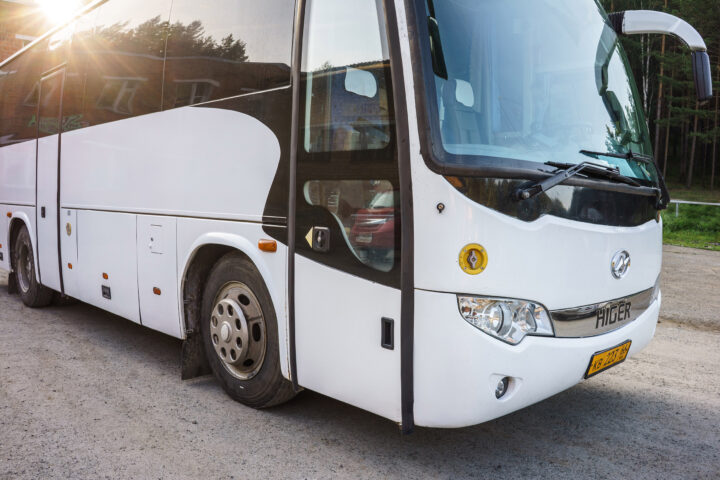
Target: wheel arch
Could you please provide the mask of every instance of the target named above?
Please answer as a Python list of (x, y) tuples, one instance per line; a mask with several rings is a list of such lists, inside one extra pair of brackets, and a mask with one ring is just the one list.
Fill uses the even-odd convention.
[(24, 212), (13, 212), (8, 227), (8, 234), (7, 243), (9, 260), (9, 264), (14, 273), (12, 262), (14, 255), (14, 250), (15, 242), (23, 225), (26, 227), (28, 231), (33, 251), (33, 255), (36, 271), (38, 271), (38, 262), (36, 238), (29, 216)]
[(200, 309), (204, 287), (212, 268), (221, 257), (232, 252), (240, 253), (254, 264), (266, 285), (276, 314), (282, 370), (284, 376), (288, 378), (287, 359), (286, 315), (282, 293), (286, 291), (280, 279), (274, 279), (263, 256), (269, 254), (261, 252), (251, 241), (241, 235), (224, 233), (206, 233), (195, 240), (182, 262), (182, 273), (179, 278), (179, 293), (181, 320), (184, 341), (182, 375), (185, 380), (208, 372), (204, 350), (200, 337)]

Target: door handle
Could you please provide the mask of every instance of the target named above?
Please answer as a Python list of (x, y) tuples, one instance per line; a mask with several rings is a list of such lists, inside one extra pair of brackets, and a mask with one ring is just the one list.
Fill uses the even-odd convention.
[(41, 207), (41, 218), (45, 218), (46, 216), (46, 207), (42, 206), (44, 207)]
[(330, 229), (326, 227), (313, 227), (308, 234), (306, 238), (311, 245), (312, 249), (317, 252), (324, 253), (329, 252), (330, 248)]

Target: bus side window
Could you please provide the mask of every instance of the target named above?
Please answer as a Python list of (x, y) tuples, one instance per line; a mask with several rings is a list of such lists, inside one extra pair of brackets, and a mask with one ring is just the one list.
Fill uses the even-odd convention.
[(38, 50), (25, 53), (0, 69), (0, 80), (3, 90), (1, 99), (2, 105), (0, 109), (0, 147), (35, 139), (37, 134), (37, 99), (38, 87), (36, 82), (40, 77), (43, 66), (41, 60), (45, 53)]
[(160, 111), (162, 100), (162, 81), (165, 50), (166, 23), (170, 13), (171, 0), (126, 0), (106, 3), (98, 8), (92, 35), (83, 34), (83, 53), (89, 58), (86, 63), (79, 59), (75, 60), (87, 65), (83, 102), (84, 106), (83, 117), (84, 125), (91, 126)]
[(213, 0), (200, 2), (196, 0), (174, 0), (170, 22), (165, 69), (164, 97), (163, 108), (170, 109), (289, 85), (294, 11), (294, 3), (286, 0)]

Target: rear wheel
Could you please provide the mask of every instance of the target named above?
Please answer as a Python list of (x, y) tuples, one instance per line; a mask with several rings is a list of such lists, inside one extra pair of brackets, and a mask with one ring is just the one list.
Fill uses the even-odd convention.
[(241, 254), (231, 253), (221, 258), (213, 268), (203, 294), (201, 330), (208, 360), (216, 376), (224, 389), (233, 399), (255, 408), (270, 407), (290, 400), (295, 394), (291, 383), (281, 375), (276, 315), (268, 290), (254, 264)]
[(18, 288), (21, 298), (24, 304), (29, 307), (36, 308), (48, 306), (53, 301), (54, 291), (42, 285), (38, 282), (35, 270), (35, 263), (32, 245), (28, 231), (26, 227), (22, 226), (14, 244), (12, 264), (16, 272)]

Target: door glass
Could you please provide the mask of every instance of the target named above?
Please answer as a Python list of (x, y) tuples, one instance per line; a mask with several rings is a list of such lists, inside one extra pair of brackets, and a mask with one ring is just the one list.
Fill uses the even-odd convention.
[[(307, 6), (302, 70), (301, 126), (298, 165), (297, 252), (332, 267), (366, 278), (392, 285), (399, 284), (399, 193), (390, 66), (384, 22), (382, 0), (356, 0), (351, 3), (332, 0), (311, 0)], [(311, 242), (305, 240), (314, 227), (330, 228), (330, 251), (319, 253), (312, 250)]]
[(378, 3), (373, 0), (363, 0), (350, 3), (327, 0), (314, 0), (307, 13), (310, 29), (306, 31), (303, 70), (306, 75), (306, 91), (307, 101), (305, 109), (304, 147), (307, 152), (318, 152), (381, 149), (389, 145), (392, 120), (389, 109), (387, 75), (389, 65), (386, 40), (378, 18)]

